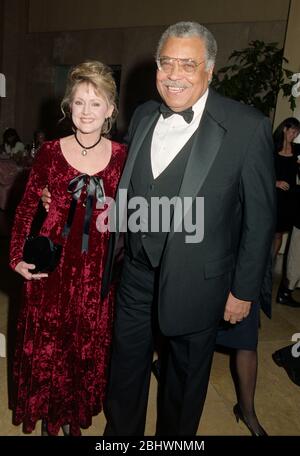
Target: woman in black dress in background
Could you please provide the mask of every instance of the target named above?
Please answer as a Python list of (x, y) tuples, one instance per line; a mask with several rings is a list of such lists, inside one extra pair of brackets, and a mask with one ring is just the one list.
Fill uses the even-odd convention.
[(231, 353), (230, 364), (236, 390), (237, 402), (232, 409), (237, 421), (241, 420), (247, 427), (253, 436), (266, 436), (267, 434), (259, 421), (255, 411), (255, 394), (257, 378), (258, 362), (257, 343), (258, 345), (259, 313), (261, 308), (268, 317), (271, 318), (272, 280), (271, 255), (270, 253), (270, 261), (268, 265), (258, 302), (252, 302), (249, 315), (243, 320), (233, 325), (225, 321), (222, 321), (218, 330), (216, 344), (219, 346), (229, 348)]
[[(292, 143), (300, 132), (300, 122), (295, 118), (287, 118), (278, 126), (274, 133), (275, 155), (276, 182), (277, 200), (277, 224), (274, 245), (274, 256), (276, 256), (282, 243), (282, 237), (285, 232), (291, 233), (293, 226), (299, 225), (299, 184), (297, 187), (297, 174), (299, 171), (299, 166), (300, 162), (299, 157), (300, 151), (295, 148), (300, 147), (300, 145)], [(296, 301), (292, 296), (293, 287), (288, 282), (286, 275), (286, 269), (284, 266), (283, 276), (278, 291), (276, 299), (278, 303), (288, 305), (292, 307), (300, 307), (300, 302)], [(292, 245), (289, 243), (289, 252), (291, 252)]]
[(297, 156), (293, 142), (300, 132), (300, 122), (295, 118), (291, 117), (284, 120), (276, 129), (273, 136), (274, 140), (275, 156), (276, 187), (277, 195), (277, 222), (274, 246), (274, 258), (278, 253), (282, 243), (283, 233), (291, 231), (293, 225), (296, 209), (296, 201), (295, 197), (296, 185), (296, 178), (298, 169)]

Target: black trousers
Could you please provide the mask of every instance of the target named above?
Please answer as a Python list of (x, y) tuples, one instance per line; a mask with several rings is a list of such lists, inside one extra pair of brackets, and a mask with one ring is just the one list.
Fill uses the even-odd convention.
[[(153, 338), (153, 318), (156, 314), (155, 293), (157, 286), (158, 272), (145, 262), (125, 256), (121, 281), (117, 297), (112, 356), (105, 412), (107, 423), (104, 435), (119, 436), (140, 436), (144, 434), (154, 343)], [(216, 328), (210, 328), (206, 331), (180, 336), (167, 338), (169, 351), (159, 394), (157, 429), (156, 435), (196, 435), (206, 395), (216, 335)]]

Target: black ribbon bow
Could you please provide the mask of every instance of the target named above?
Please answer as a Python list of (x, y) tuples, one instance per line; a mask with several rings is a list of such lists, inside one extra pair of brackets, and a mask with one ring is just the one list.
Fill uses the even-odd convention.
[(177, 114), (181, 115), (188, 124), (192, 121), (194, 114), (192, 107), (188, 108), (185, 110), (178, 112), (176, 112), (171, 109), (163, 103), (160, 106), (160, 111), (164, 118), (167, 118), (173, 115), (173, 114)]
[(82, 190), (86, 185), (87, 191), (87, 196), (85, 205), (86, 207), (82, 239), (82, 247), (81, 251), (83, 252), (88, 250), (89, 230), (93, 206), (94, 196), (97, 201), (103, 204), (105, 201), (105, 197), (103, 181), (100, 177), (92, 176), (85, 174), (81, 174), (70, 180), (67, 191), (72, 194), (72, 199), (69, 210), (66, 224), (64, 225), (63, 236), (67, 237), (69, 234), (75, 213), (77, 202), (81, 195)]

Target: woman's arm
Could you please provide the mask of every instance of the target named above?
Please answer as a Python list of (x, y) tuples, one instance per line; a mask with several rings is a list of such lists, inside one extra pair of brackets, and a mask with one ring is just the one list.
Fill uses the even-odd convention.
[(34, 161), (33, 165), (26, 187), (23, 197), (18, 207), (17, 207), (12, 231), (10, 249), (10, 265), (13, 270), (22, 259), (23, 253), (23, 248), (26, 236), (28, 236), (30, 232), (32, 222), (37, 211), (39, 201), (42, 188), (47, 185), (51, 163), (51, 143), (48, 142), (43, 145), (39, 151)]

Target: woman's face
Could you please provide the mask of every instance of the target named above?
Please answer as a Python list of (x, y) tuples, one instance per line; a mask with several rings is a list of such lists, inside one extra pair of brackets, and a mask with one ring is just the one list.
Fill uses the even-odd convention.
[(299, 135), (300, 131), (300, 130), (294, 127), (286, 128), (285, 126), (284, 131), (284, 132), (286, 139), (289, 143), (293, 142), (298, 135)]
[(108, 105), (106, 99), (97, 92), (92, 84), (84, 82), (78, 85), (74, 93), (71, 105), (71, 111), (73, 123), (79, 131), (86, 134), (98, 132), (100, 136), (103, 124), (106, 118), (111, 116), (114, 108), (113, 105)]

